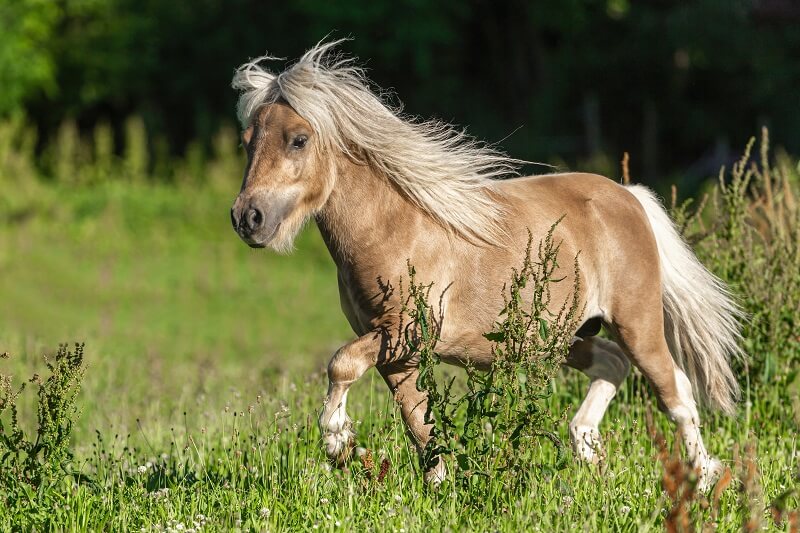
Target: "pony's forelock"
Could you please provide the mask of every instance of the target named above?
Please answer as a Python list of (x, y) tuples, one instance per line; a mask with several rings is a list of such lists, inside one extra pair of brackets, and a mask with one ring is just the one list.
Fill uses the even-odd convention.
[(372, 90), (363, 70), (350, 58), (337, 53), (335, 49), (343, 40), (319, 43), (308, 51), (295, 63), (277, 75), (261, 65), (277, 57), (262, 56), (241, 66), (234, 75), (232, 86), (241, 92), (236, 111), (243, 128), (249, 125), (260, 107), (283, 99), (302, 117), (310, 123), (322, 148), (333, 148), (349, 156), (364, 159), (394, 182), (409, 199), (446, 227), (467, 238), (490, 243), (504, 241), (505, 232), (502, 222), (503, 208), (494, 195), (500, 195), (495, 186), (495, 179), (514, 174), (521, 162), (471, 138), (463, 131), (438, 121), (422, 121), (402, 115), (399, 106), (392, 106)]

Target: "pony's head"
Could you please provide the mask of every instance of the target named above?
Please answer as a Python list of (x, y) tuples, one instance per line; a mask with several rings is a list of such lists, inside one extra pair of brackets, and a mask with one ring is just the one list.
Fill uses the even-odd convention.
[(318, 139), (311, 125), (283, 101), (278, 101), (260, 107), (242, 134), (242, 143), (247, 153), (248, 161), (241, 190), (232, 207), (231, 218), (235, 230), (244, 241), (252, 247), (270, 247), (281, 252), (291, 250), (294, 239), (306, 220), (322, 207), (330, 194), (333, 184), (333, 173), (321, 163)]
[(265, 56), (245, 64), (236, 71), (232, 84), (240, 93), (238, 113), (244, 131), (242, 139), (248, 155), (248, 162), (241, 190), (231, 212), (233, 226), (243, 240), (254, 247), (268, 246), (279, 251), (287, 251), (305, 221), (312, 217), (324, 207), (335, 185), (342, 160), (347, 160), (369, 165), (371, 169), (392, 181), (399, 191), (448, 230), (475, 241), (498, 242), (505, 233), (500, 220), (503, 209), (496, 201), (495, 178), (513, 173), (518, 162), (474, 140), (461, 131), (437, 121), (420, 121), (404, 116), (372, 90), (363, 72), (351, 59), (337, 54), (334, 49), (339, 42), (319, 43), (283, 72), (276, 74), (262, 67), (262, 63), (276, 58)]

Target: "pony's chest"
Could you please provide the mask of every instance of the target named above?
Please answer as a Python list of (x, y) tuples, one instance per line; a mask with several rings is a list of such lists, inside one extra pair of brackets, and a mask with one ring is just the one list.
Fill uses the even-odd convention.
[(392, 302), (399, 293), (399, 288), (389, 281), (383, 281), (379, 276), (371, 283), (366, 283), (357, 277), (348, 269), (340, 268), (337, 275), (341, 308), (352, 328), (357, 335), (363, 335), (372, 330), (380, 323), (385, 322), (385, 317), (396, 307)]

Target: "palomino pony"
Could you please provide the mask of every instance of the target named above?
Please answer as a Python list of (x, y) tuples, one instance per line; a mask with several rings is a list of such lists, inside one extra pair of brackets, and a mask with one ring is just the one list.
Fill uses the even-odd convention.
[[(403, 305), (398, 288), (410, 260), (424, 283), (433, 283), (432, 301), (439, 301), (443, 317), (437, 351), (448, 364), (491, 365), (491, 344), (481, 334), (491, 330), (503, 305), (501, 290), (513, 267), (521, 263), (530, 230), (536, 243), (563, 216), (554, 233), (566, 282), (553, 285), (554, 312), (569, 295), (574, 282), (573, 260), (578, 254), (583, 324), (604, 324), (617, 342), (593, 336), (598, 328), (585, 326), (577, 331), (566, 364), (584, 372), (591, 379), (587, 396), (569, 426), (575, 455), (589, 462), (597, 462), (601, 445), (598, 425), (633, 361), (653, 387), (659, 406), (679, 428), (688, 454), (705, 487), (719, 473), (722, 463), (710, 457), (702, 441), (694, 392), (711, 406), (732, 413), (739, 390), (727, 357), (739, 354), (738, 309), (721, 281), (704, 268), (683, 240), (654, 194), (642, 186), (623, 186), (598, 175), (575, 173), (499, 179), (513, 174), (518, 162), (477, 142), (445, 124), (406, 118), (372, 91), (364, 73), (352, 61), (332, 52), (338, 42), (320, 43), (279, 75), (261, 67), (267, 55), (238, 68), (232, 86), (241, 92), (238, 107), (248, 159), (242, 186), (231, 212), (234, 229), (247, 244), (287, 253), (303, 224), (313, 217), (337, 267), (342, 309), (358, 338), (336, 350), (328, 366), (329, 389), (319, 421), (327, 456), (340, 462), (350, 455), (355, 436), (345, 410), (348, 388), (368, 370), (375, 366), (392, 391), (414, 444), (421, 452), (430, 438), (431, 427), (426, 421), (427, 395), (416, 387), (419, 359), (398, 337)], [(447, 474), (441, 459), (425, 475), (426, 480), (437, 483)]]

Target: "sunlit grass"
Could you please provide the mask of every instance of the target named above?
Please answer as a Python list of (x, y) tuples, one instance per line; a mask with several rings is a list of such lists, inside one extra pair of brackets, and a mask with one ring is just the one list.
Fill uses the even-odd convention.
[[(537, 448), (522, 490), (494, 483), (481, 493), (446, 483), (436, 492), (424, 488), (400, 418), (382, 381), (374, 371), (353, 387), (348, 407), (361, 445), (372, 452), (376, 468), (369, 477), (358, 459), (345, 470), (330, 469), (322, 451), (315, 419), (326, 389), (323, 370), (332, 351), (351, 335), (338, 306), (335, 270), (313, 226), (301, 236), (295, 256), (283, 257), (246, 248), (229, 229), (228, 212), (232, 191), (201, 187), (109, 183), (92, 189), (43, 186), (40, 203), (20, 202), (22, 209), (35, 209), (30, 218), (0, 224), (0, 352), (8, 351), (13, 358), (0, 361), (0, 373), (13, 374), (17, 383), (43, 369), (41, 357), (63, 341), (85, 340), (87, 373), (78, 403), (82, 410), (73, 440), (77, 466), (92, 482), (66, 482), (52, 507), (37, 506), (35, 499), (23, 510), (0, 507), (0, 529), (38, 528), (70, 530), (327, 530), (632, 531), (661, 529), (668, 504), (659, 487), (662, 469), (644, 425), (646, 406), (656, 403), (639, 376), (629, 377), (601, 428), (607, 447), (607, 462), (597, 468), (571, 461), (558, 472), (536, 467), (553, 463), (551, 446)], [(765, 497), (758, 503), (767, 525), (769, 502), (794, 485), (798, 467), (797, 383), (792, 376), (778, 376), (772, 386), (762, 386), (733, 418), (705, 415), (704, 433), (710, 451), (731, 465), (735, 446), (754, 441)], [(561, 418), (556, 432), (567, 443), (567, 422), (585, 391), (586, 379), (572, 371), (556, 378), (548, 404)], [(740, 530), (743, 517), (736, 482), (722, 495), (718, 531)], [(32, 427), (34, 397), (22, 400), (26, 427)], [(654, 415), (660, 430), (671, 437), (671, 427), (662, 414)], [(376, 473), (384, 457), (390, 466), (381, 482)], [(697, 509), (699, 520), (709, 520), (710, 511)], [(796, 494), (788, 504), (798, 507)]]

